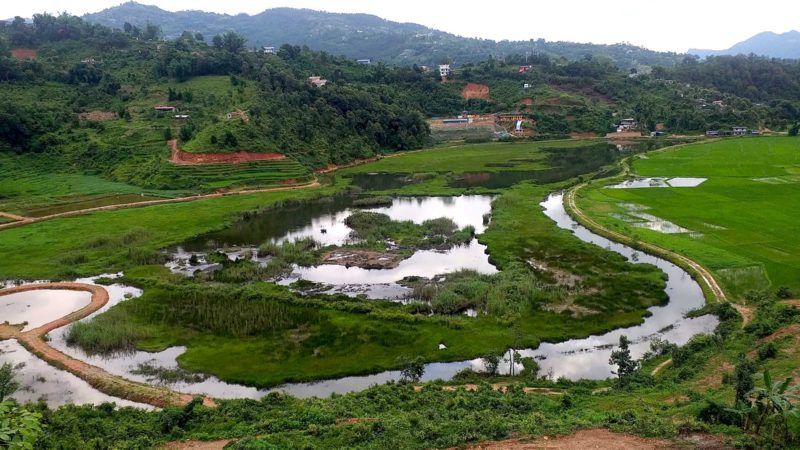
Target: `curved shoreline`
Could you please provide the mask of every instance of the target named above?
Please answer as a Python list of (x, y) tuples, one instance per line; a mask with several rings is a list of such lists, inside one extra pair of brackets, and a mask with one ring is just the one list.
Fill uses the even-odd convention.
[(577, 192), (589, 184), (583, 183), (568, 190), (565, 195), (565, 206), (568, 213), (577, 221), (595, 233), (622, 244), (642, 250), (665, 259), (686, 270), (696, 278), (701, 279), (705, 288), (703, 289), (708, 301), (723, 302), (727, 301), (724, 291), (710, 272), (699, 263), (685, 256), (651, 243), (638, 241), (624, 234), (606, 228), (591, 218), (576, 205), (575, 197)]
[[(80, 283), (64, 282), (32, 284), (4, 289), (0, 289), (0, 297), (18, 293), (36, 290), (67, 290), (88, 292), (92, 295), (90, 303), (82, 308), (34, 329), (24, 332), (17, 327), (6, 326), (0, 330), (0, 340), (15, 339), (31, 353), (57, 369), (65, 370), (82, 379), (100, 392), (115, 397), (140, 403), (145, 403), (156, 407), (181, 406), (190, 402), (195, 396), (177, 392), (164, 388), (136, 382), (111, 374), (102, 369), (71, 357), (53, 348), (46, 342), (45, 337), (49, 332), (85, 318), (107, 304), (109, 300), (108, 292), (101, 286)], [(215, 401), (209, 397), (204, 397), (204, 405), (213, 406)]]

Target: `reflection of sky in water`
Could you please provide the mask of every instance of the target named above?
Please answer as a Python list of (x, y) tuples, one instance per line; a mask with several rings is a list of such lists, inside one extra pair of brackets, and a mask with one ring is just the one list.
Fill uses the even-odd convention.
[(7, 321), (11, 324), (20, 324), (28, 322), (23, 331), (28, 331), (65, 316), (88, 305), (91, 301), (91, 293), (80, 291), (58, 290), (36, 290), (0, 296), (0, 323)]
[(402, 261), (395, 269), (365, 269), (357, 267), (347, 267), (339, 265), (322, 265), (314, 267), (295, 267), (294, 275), (307, 280), (322, 283), (340, 285), (344, 284), (387, 283), (398, 281), (409, 276), (429, 277), (439, 274), (449, 273), (462, 269), (471, 269), (488, 274), (496, 273), (497, 269), (488, 261), (488, 256), (485, 252), (486, 247), (473, 239), (468, 245), (458, 246), (443, 252), (428, 250), (415, 252), (412, 256)]
[[(483, 223), (484, 214), (490, 213), (492, 197), (488, 196), (461, 196), (457, 197), (406, 197), (394, 198), (391, 206), (385, 207), (365, 209), (367, 211), (375, 212), (387, 215), (394, 221), (411, 221), (420, 224), (427, 220), (445, 217), (449, 218), (455, 222), (459, 228), (472, 225), (478, 234), (484, 232), (486, 227)], [(292, 241), (309, 237), (324, 245), (342, 245), (348, 243), (351, 230), (343, 221), (353, 213), (354, 209), (346, 209), (335, 213), (322, 215), (313, 219), (310, 223), (290, 231), (283, 236), (274, 240), (275, 242)]]
[(675, 187), (697, 187), (703, 183), (708, 179), (704, 178), (684, 177), (678, 177), (676, 178), (672, 178), (667, 181), (670, 186)]
[[(544, 343), (536, 349), (519, 350), (521, 357), (535, 357), (541, 366), (540, 375), (551, 374), (555, 377), (602, 379), (612, 375), (608, 361), (612, 348), (623, 334), (633, 340), (632, 353), (637, 358), (649, 349), (649, 339), (656, 336), (683, 345), (694, 335), (713, 331), (718, 323), (716, 317), (710, 315), (692, 319), (684, 317), (688, 311), (703, 306), (704, 300), (700, 286), (684, 271), (671, 263), (597, 236), (575, 222), (565, 213), (561, 194), (551, 196), (542, 204), (546, 215), (555, 221), (559, 227), (573, 231), (579, 239), (622, 254), (631, 262), (655, 264), (668, 275), (666, 292), (671, 296), (669, 304), (650, 308), (651, 315), (640, 325), (612, 331), (606, 334), (554, 344)], [(310, 383), (289, 383), (270, 390), (260, 389), (222, 382), (213, 376), (200, 383), (177, 383), (169, 386), (179, 391), (198, 394), (204, 393), (221, 398), (258, 398), (271, 391), (280, 390), (299, 397), (324, 396), (361, 390), (373, 385), (401, 378), (399, 371), (388, 371), (366, 376), (356, 376)], [(141, 376), (129, 373), (140, 363), (147, 362), (160, 367), (177, 367), (176, 358), (185, 351), (185, 347), (174, 347), (158, 353), (136, 352), (130, 355), (108, 358), (86, 355), (79, 349), (67, 347), (63, 340), (64, 328), (51, 333), (52, 345), (68, 354), (104, 368), (110, 372), (136, 380), (150, 382)], [(427, 364), (423, 380), (448, 379), (465, 368), (482, 369), (482, 362), (477, 360)], [(128, 297), (141, 295), (141, 291), (134, 288), (114, 285), (108, 287), (111, 299), (104, 310)], [(89, 386), (88, 390), (72, 388), (70, 400), (79, 403), (93, 402), (100, 394)], [(47, 368), (45, 378), (65, 381), (68, 375), (37, 360)], [(509, 363), (507, 359), (500, 367), (501, 372), (508, 372)], [(518, 364), (515, 370), (522, 369)]]

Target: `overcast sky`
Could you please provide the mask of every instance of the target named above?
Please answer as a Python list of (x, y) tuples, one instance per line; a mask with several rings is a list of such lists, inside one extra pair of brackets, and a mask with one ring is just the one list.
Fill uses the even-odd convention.
[[(339, 12), (360, 12), (374, 14), (394, 21), (413, 22), (464, 36), (496, 39), (523, 40), (539, 38), (580, 42), (605, 43), (628, 42), (657, 50), (682, 52), (690, 48), (724, 49), (761, 31), (783, 32), (800, 28), (800, 0), (761, 0), (757, 2), (737, 0), (677, 0), (656, 2), (640, 1), (558, 0), (524, 0), (500, 2), (465, 0), (458, 1), (414, 0), (391, 1), (369, 0), (242, 0), (232, 1), (210, 0), (137, 0), (141, 3), (153, 4), (170, 11), (192, 9), (231, 14), (243, 13), (254, 14), (273, 7), (284, 6)], [(80, 15), (120, 4), (123, 0), (0, 0), (0, 18), (9, 18), (17, 15), (29, 17), (38, 12), (56, 13), (64, 11)]]

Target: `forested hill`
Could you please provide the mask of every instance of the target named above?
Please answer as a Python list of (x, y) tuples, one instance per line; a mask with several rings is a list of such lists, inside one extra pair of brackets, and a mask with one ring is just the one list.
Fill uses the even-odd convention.
[(747, 55), (752, 54), (776, 58), (795, 59), (800, 59), (800, 32), (796, 31), (790, 31), (785, 33), (780, 34), (772, 32), (762, 32), (744, 41), (738, 43), (728, 49), (724, 50), (690, 49), (688, 53), (702, 57), (718, 55)]
[(598, 57), (607, 57), (625, 70), (638, 65), (654, 65), (671, 66), (681, 59), (680, 55), (653, 51), (628, 44), (600, 45), (563, 42), (548, 42), (542, 39), (526, 41), (496, 41), (461, 37), (415, 24), (393, 22), (365, 14), (339, 14), (288, 8), (270, 9), (255, 15), (238, 14), (234, 16), (196, 11), (168, 12), (154, 6), (129, 2), (83, 17), (88, 21), (123, 30), (125, 22), (142, 28), (148, 23), (160, 25), (167, 39), (179, 36), (185, 30), (211, 36), (231, 30), (243, 35), (251, 46), (306, 45), (313, 49), (360, 59), (368, 58), (397, 65), (434, 65), (446, 60), (462, 64), (510, 54), (542, 53), (575, 61), (589, 54)]

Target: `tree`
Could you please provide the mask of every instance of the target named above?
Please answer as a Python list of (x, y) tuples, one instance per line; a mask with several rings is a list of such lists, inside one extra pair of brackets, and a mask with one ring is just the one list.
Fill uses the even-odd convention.
[(789, 136), (792, 136), (797, 137), (800, 132), (800, 124), (796, 124), (792, 126), (789, 131)]
[(202, 34), (198, 32), (194, 34), (194, 39), (199, 42), (204, 42), (205, 39), (204, 38), (203, 34)]
[(401, 371), (401, 381), (406, 382), (418, 382), (424, 374), (425, 370), (425, 359), (419, 355), (418, 357), (411, 359), (403, 357), (397, 358), (402, 368)]
[(754, 387), (753, 375), (755, 374), (756, 368), (755, 364), (744, 355), (740, 355), (734, 373), (735, 404), (743, 403), (747, 403), (747, 396)]
[(19, 388), (19, 384), (14, 379), (14, 366), (9, 363), (4, 363), (0, 368), (0, 403), (14, 393)]
[(620, 336), (618, 349), (612, 352), (609, 360), (609, 364), (617, 366), (617, 374), (619, 379), (627, 378), (637, 370), (639, 365), (632, 357), (630, 351), (630, 340), (624, 335)]
[(500, 356), (496, 354), (492, 353), (487, 353), (482, 359), (485, 368), (487, 373), (493, 376), (496, 375), (499, 367), (500, 360)]
[(797, 390), (798, 386), (789, 389), (792, 378), (786, 378), (782, 383), (773, 383), (769, 371), (765, 370), (763, 375), (764, 387), (753, 389), (748, 395), (752, 408), (753, 418), (752, 425), (754, 434), (759, 435), (764, 427), (770, 428), (769, 436), (772, 441), (778, 443), (787, 442), (789, 435), (788, 416), (797, 416), (797, 410), (792, 402), (799, 400), (797, 396), (788, 392)]

